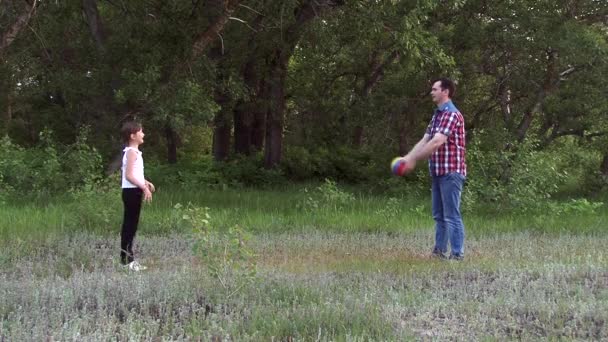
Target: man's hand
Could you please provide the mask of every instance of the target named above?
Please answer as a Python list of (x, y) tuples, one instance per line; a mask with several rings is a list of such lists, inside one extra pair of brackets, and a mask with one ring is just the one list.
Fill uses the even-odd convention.
[(416, 164), (416, 159), (412, 158), (410, 154), (407, 155), (403, 157), (404, 162), (405, 160), (406, 166), (406, 174), (410, 172), (415, 168)]

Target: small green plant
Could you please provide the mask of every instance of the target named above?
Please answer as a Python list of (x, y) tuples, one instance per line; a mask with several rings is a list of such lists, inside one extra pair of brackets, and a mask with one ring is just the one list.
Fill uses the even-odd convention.
[(428, 205), (423, 203), (411, 208), (410, 207), (410, 211), (419, 217), (428, 217), (431, 212), (431, 210), (426, 206)]
[(224, 290), (229, 291), (227, 298), (232, 296), (244, 287), (254, 281), (256, 276), (256, 268), (255, 255), (252, 250), (247, 244), (251, 240), (251, 235), (241, 227), (236, 225), (223, 232), (213, 229), (210, 220), (209, 207), (200, 208), (189, 202), (185, 207), (178, 203), (173, 207), (181, 216), (181, 221), (191, 229), (195, 238), (194, 248), (195, 254), (206, 267), (212, 277), (218, 280)]
[(400, 200), (394, 197), (388, 199), (386, 205), (382, 208), (378, 209), (375, 213), (387, 221), (390, 221), (398, 217), (402, 213)]
[(355, 198), (353, 195), (340, 189), (335, 181), (325, 179), (325, 182), (319, 186), (314, 191), (310, 191), (306, 187), (303, 191), (305, 195), (305, 199), (302, 201), (296, 204), (296, 207), (307, 212), (312, 212), (320, 209), (321, 208), (331, 208), (335, 210), (341, 209), (350, 203), (354, 202)]
[(595, 215), (598, 209), (602, 207), (605, 204), (602, 202), (593, 202), (584, 198), (582, 199), (573, 199), (567, 202), (552, 202), (548, 204), (549, 212), (555, 215)]
[(320, 205), (320, 201), (315, 194), (311, 191), (307, 189), (309, 188), (305, 188), (301, 191), (304, 193), (305, 197), (302, 201), (297, 203), (296, 206), (297, 209), (302, 210), (306, 212), (313, 212), (319, 209), (321, 204)]
[(351, 194), (339, 189), (336, 182), (326, 178), (324, 184), (320, 185), (317, 189), (319, 193), (325, 202), (333, 204), (337, 206), (341, 206), (349, 203), (354, 201), (355, 197)]

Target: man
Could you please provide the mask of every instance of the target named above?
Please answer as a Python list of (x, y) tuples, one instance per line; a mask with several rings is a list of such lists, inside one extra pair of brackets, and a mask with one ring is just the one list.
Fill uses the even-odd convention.
[(455, 85), (450, 79), (441, 78), (433, 81), (432, 88), (430, 94), (433, 101), (437, 106), (424, 136), (404, 158), (406, 163), (410, 169), (414, 168), (416, 161), (428, 158), (430, 173), (432, 180), (432, 214), (436, 224), (435, 245), (432, 252), (433, 256), (443, 259), (447, 258), (448, 246), (448, 239), (451, 247), (450, 260), (464, 260), (464, 225), (461, 217), (460, 208), (461, 193), (466, 175), (465, 150), (465, 129), (463, 116), (451, 101), (455, 91)]

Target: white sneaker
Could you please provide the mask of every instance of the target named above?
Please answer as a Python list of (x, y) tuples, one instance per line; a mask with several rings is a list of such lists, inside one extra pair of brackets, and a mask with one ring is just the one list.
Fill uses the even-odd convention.
[(128, 267), (129, 270), (134, 271), (142, 271), (147, 269), (147, 267), (143, 266), (136, 261), (132, 261), (132, 262), (124, 266), (127, 267)]

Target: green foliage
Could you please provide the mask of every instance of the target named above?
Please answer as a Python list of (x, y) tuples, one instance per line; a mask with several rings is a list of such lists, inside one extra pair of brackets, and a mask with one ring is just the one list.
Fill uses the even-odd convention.
[[(468, 146), (467, 155), (469, 168), (467, 180), (463, 192), (463, 206), (466, 211), (472, 211), (484, 207), (492, 207), (496, 210), (505, 210), (534, 215), (562, 215), (568, 213), (591, 214), (603, 204), (589, 201), (585, 199), (573, 199), (569, 202), (557, 201), (563, 191), (570, 196), (574, 193), (583, 193), (581, 186), (585, 184), (596, 184), (599, 178), (597, 174), (585, 172), (592, 166), (600, 163), (598, 155), (571, 141), (551, 149), (539, 150), (531, 139), (517, 146), (517, 152), (497, 154), (492, 152), (493, 146), (485, 139), (493, 139), (500, 145), (500, 135), (477, 131), (476, 139)], [(565, 149), (569, 153), (562, 153)]]
[(4, 192), (12, 190), (16, 188), (19, 189), (23, 188), (25, 179), (20, 176), (26, 174), (27, 167), (24, 163), (25, 156), (24, 155), (24, 149), (12, 143), (8, 136), (2, 138), (0, 145), (0, 178)]
[(568, 174), (564, 167), (563, 156), (549, 151), (537, 151), (531, 142), (519, 145), (517, 151), (511, 154), (507, 153), (498, 154), (487, 151), (482, 151), (482, 140), (490, 137), (480, 133), (473, 144), (469, 145), (467, 153), (469, 169), (463, 197), (464, 205), (468, 210), (485, 203), (491, 203), (500, 208), (537, 212), (545, 210), (547, 201), (557, 194), (561, 187), (566, 181)]
[(568, 170), (564, 168), (566, 164), (562, 156), (548, 151), (538, 151), (530, 140), (523, 144), (518, 145), (515, 151), (506, 153), (497, 153), (487, 149), (491, 145), (483, 139), (495, 139), (495, 143), (499, 145), (500, 141), (496, 142), (498, 135), (484, 132), (478, 132), (475, 141), (467, 147), (467, 154), (468, 174), (463, 196), (463, 203), (466, 210), (471, 210), (477, 206), (484, 206), (488, 203), (492, 203), (498, 209), (513, 209), (519, 211), (527, 211), (538, 212), (544, 210), (548, 201), (556, 195), (567, 180)]
[[(549, 200), (566, 193), (574, 197), (599, 193), (607, 187), (598, 170), (599, 161), (606, 153), (607, 142), (602, 136), (608, 128), (603, 76), (608, 73), (605, 5), (603, 1), (510, 1), (491, 4), (481, 0), (419, 1), (254, 1), (235, 10), (231, 19), (198, 59), (190, 61), (194, 40), (202, 34), (223, 10), (220, 3), (194, 1), (94, 2), (99, 14), (91, 24), (78, 2), (39, 1), (35, 16), (2, 54), (0, 66), (0, 112), (7, 113), (0, 127), (11, 138), (1, 141), (0, 184), (4, 198), (16, 192), (57, 193), (70, 189), (92, 189), (97, 184), (101, 160), (117, 147), (117, 128), (129, 112), (145, 122), (150, 139), (146, 141), (146, 160), (165, 160), (167, 129), (174, 131), (180, 164), (170, 166), (145, 164), (154, 180), (173, 185), (228, 187), (284, 185), (287, 181), (322, 181), (327, 178), (350, 184), (361, 184), (392, 195), (404, 192), (420, 196), (428, 194), (428, 178), (423, 167), (405, 179), (386, 178), (386, 156), (395, 154), (397, 147), (408, 148), (423, 134), (433, 103), (424, 95), (428, 90), (428, 79), (447, 74), (459, 81), (456, 102), (475, 134), (485, 131), (468, 150), (470, 172), (463, 198), (465, 209), (470, 210), (489, 204), (504, 209), (539, 211)], [(269, 113), (266, 101), (280, 93), (287, 101), (283, 127), (284, 141), (281, 171), (263, 169), (261, 152), (248, 157), (230, 156), (226, 162), (212, 163), (213, 117), (218, 113), (232, 119), (235, 107), (243, 110), (248, 125)], [(12, 1), (0, 10), (0, 27), (10, 27), (24, 8), (18, 2)], [(288, 58), (284, 89), (270, 74), (276, 55)], [(354, 138), (354, 128), (364, 128), (360, 141)], [(533, 119), (525, 133), (523, 122), (527, 115)], [(73, 128), (92, 127), (87, 134)], [(96, 24), (103, 34), (91, 34)]]
[(93, 186), (101, 181), (100, 169), (102, 164), (102, 159), (96, 148), (91, 145), (88, 139), (90, 132), (90, 127), (85, 127), (80, 130), (75, 143), (67, 147), (61, 161), (63, 169), (62, 173), (71, 177), (68, 180), (68, 187), (75, 190), (82, 189), (90, 190)]
[(525, 145), (514, 159), (511, 173), (510, 182), (505, 187), (505, 196), (508, 201), (517, 208), (521, 210), (525, 210), (542, 211), (545, 206), (546, 201), (550, 200), (559, 190), (561, 185), (566, 181), (567, 173), (562, 167), (562, 159), (560, 155), (527, 149)]
[(84, 127), (79, 134), (76, 142), (71, 145), (65, 146), (58, 145), (54, 140), (50, 131), (41, 131), (40, 136), (40, 144), (33, 148), (26, 149), (15, 144), (6, 136), (0, 141), (0, 187), (9, 192), (22, 194), (37, 193), (58, 194), (92, 187), (101, 178), (101, 157), (95, 148), (87, 144), (88, 129)]

